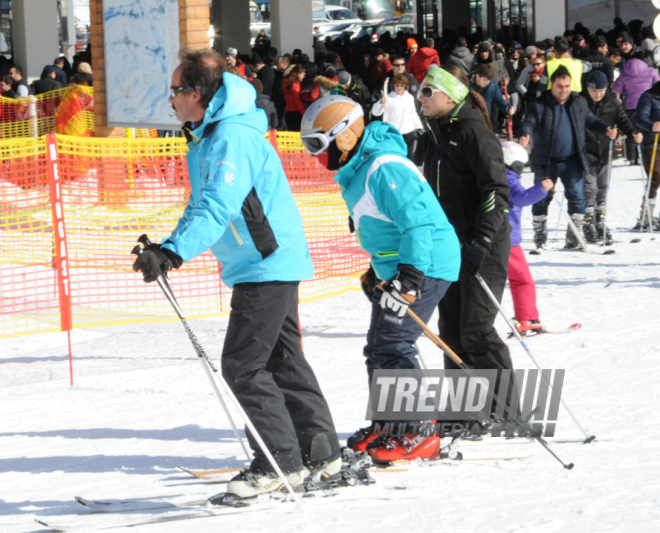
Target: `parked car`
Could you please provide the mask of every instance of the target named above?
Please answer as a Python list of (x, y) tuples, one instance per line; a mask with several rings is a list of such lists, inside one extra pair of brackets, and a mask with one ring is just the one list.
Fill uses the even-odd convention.
[(353, 22), (357, 23), (362, 22), (351, 10), (339, 6), (325, 5), (322, 10), (316, 11), (312, 14), (314, 19), (326, 19), (337, 24), (345, 22)]
[(366, 35), (371, 36), (375, 29), (377, 25), (370, 23), (366, 23), (357, 23), (351, 26), (342, 32), (342, 37), (347, 35), (350, 40), (359, 39)]
[(325, 29), (319, 28), (319, 32), (313, 34), (313, 38), (323, 40), (329, 36), (334, 39), (342, 36), (344, 30), (347, 30), (355, 24), (351, 22), (346, 22), (348, 23), (335, 24)]
[(371, 35), (372, 42), (378, 41), (381, 35), (389, 31), (390, 35), (394, 38), (399, 31), (414, 33), (414, 24), (412, 21), (412, 15), (403, 15), (403, 16), (387, 19), (379, 23)]

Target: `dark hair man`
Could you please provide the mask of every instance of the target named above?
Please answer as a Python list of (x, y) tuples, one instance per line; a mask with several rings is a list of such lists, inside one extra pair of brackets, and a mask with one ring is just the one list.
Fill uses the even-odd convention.
[[(161, 244), (146, 249), (132, 267), (142, 271), (146, 282), (154, 281), (163, 273), (193, 259), (210, 248), (222, 265), (222, 281), (233, 290), (230, 316), (222, 354), (222, 374), (292, 486), (300, 486), (309, 474), (307, 467), (315, 468), (325, 462), (325, 472), (331, 475), (339, 472), (341, 465), (339, 444), (330, 412), (312, 369), (302, 353), (298, 316), (298, 288), (300, 280), (311, 278), (314, 273), (299, 214), (277, 152), (264, 137), (267, 130), (266, 114), (255, 106), (256, 92), (250, 83), (228, 72), (225, 61), (212, 49), (182, 53), (180, 64), (173, 73), (169, 99), (189, 141), (188, 164), (192, 192), (188, 205), (171, 236)], [(241, 472), (228, 483), (227, 491), (245, 498), (278, 490), (283, 484), (250, 433), (248, 438), (255, 457), (249, 469)]]
[(2, 97), (9, 98), (13, 98), (15, 99), (19, 97), (14, 90), (13, 92), (12, 86), (13, 80), (9, 75), (5, 75), (0, 78), (0, 89)]
[(13, 81), (12, 89), (15, 91), (19, 98), (23, 98), (27, 97), (32, 94), (31, 90), (26, 81), (23, 77), (23, 71), (20, 66), (14, 65), (9, 69), (9, 75)]
[[(535, 176), (535, 184), (549, 178), (556, 182), (559, 177), (562, 181), (568, 205), (568, 212), (578, 229), (582, 228), (585, 210), (584, 187), (584, 173), (589, 172), (589, 168), (586, 151), (585, 128), (608, 136), (611, 140), (616, 138), (617, 130), (611, 128), (588, 109), (587, 101), (578, 94), (571, 91), (571, 75), (565, 65), (560, 65), (551, 76), (551, 89), (530, 103), (521, 127), (520, 143), (524, 148), (529, 144), (530, 136), (534, 135), (531, 166)], [(543, 249), (547, 240), (547, 210), (554, 193), (552, 189), (544, 199), (533, 205), (532, 210), (535, 235), (534, 240), (538, 249)], [(572, 249), (580, 247), (578, 238), (568, 226), (565, 248)]]
[(468, 48), (467, 42), (464, 37), (459, 37), (458, 42), (455, 49), (452, 51), (447, 60), (447, 65), (455, 65), (462, 69), (467, 76), (474, 68), (475, 58)]

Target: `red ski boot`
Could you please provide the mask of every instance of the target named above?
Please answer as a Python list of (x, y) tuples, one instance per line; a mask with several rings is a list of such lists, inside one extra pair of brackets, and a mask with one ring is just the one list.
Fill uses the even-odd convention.
[(423, 459), (437, 459), (440, 455), (440, 437), (436, 436), (425, 437), (418, 435), (414, 437), (403, 435), (403, 436), (386, 439), (382, 438), (372, 444), (367, 448), (367, 452), (375, 462), (411, 461), (418, 458)]
[(351, 448), (355, 452), (364, 452), (369, 444), (375, 440), (379, 436), (374, 431), (374, 426), (373, 423), (370, 427), (362, 428), (355, 432), (352, 436), (347, 439), (347, 447)]
[(521, 320), (517, 327), (518, 333), (522, 336), (533, 335), (537, 335), (545, 333), (546, 331), (543, 327), (538, 319), (536, 320)]

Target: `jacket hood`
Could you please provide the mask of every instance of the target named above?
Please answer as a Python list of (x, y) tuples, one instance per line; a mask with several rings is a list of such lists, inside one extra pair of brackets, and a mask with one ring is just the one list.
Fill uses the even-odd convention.
[(378, 121), (374, 121), (365, 128), (362, 140), (356, 152), (348, 163), (340, 169), (334, 179), (344, 188), (356, 174), (361, 166), (372, 161), (377, 156), (383, 154), (389, 154), (398, 155), (402, 157), (407, 157), (407, 147), (400, 133), (394, 126)]
[(465, 47), (461, 47), (454, 49), (451, 54), (453, 56), (463, 59), (470, 55), (471, 55), (471, 53), (469, 49)]
[(334, 79), (319, 75), (314, 78), (314, 81), (323, 86), (326, 88), (331, 89), (337, 86), (338, 84), (336, 77)]
[(433, 48), (425, 47), (421, 47), (415, 55), (420, 55), (421, 57), (428, 58), (432, 58), (436, 56), (438, 56), (438, 52)]
[(647, 64), (643, 61), (636, 58), (634, 58), (627, 61), (623, 67), (623, 71), (626, 75), (631, 76), (637, 76), (646, 73), (649, 68)]
[(209, 124), (221, 122), (226, 123), (237, 123), (252, 127), (264, 134), (267, 132), (268, 124), (264, 111), (256, 107), (256, 91), (250, 83), (238, 76), (225, 72), (222, 77), (223, 83), (211, 100), (206, 110), (202, 123), (191, 132), (194, 140), (198, 143), (203, 137), (205, 131)]

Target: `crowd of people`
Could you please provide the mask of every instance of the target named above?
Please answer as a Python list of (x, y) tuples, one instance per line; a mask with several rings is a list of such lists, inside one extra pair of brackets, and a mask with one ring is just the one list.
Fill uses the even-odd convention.
[(40, 95), (52, 91), (73, 85), (87, 86), (91, 87), (93, 83), (93, 75), (91, 65), (91, 56), (88, 51), (74, 56), (73, 66), (64, 55), (56, 57), (52, 64), (44, 66), (39, 79), (28, 84), (27, 80), (22, 67), (7, 59), (4, 55), (0, 55), (0, 93), (2, 97), (14, 99)]

